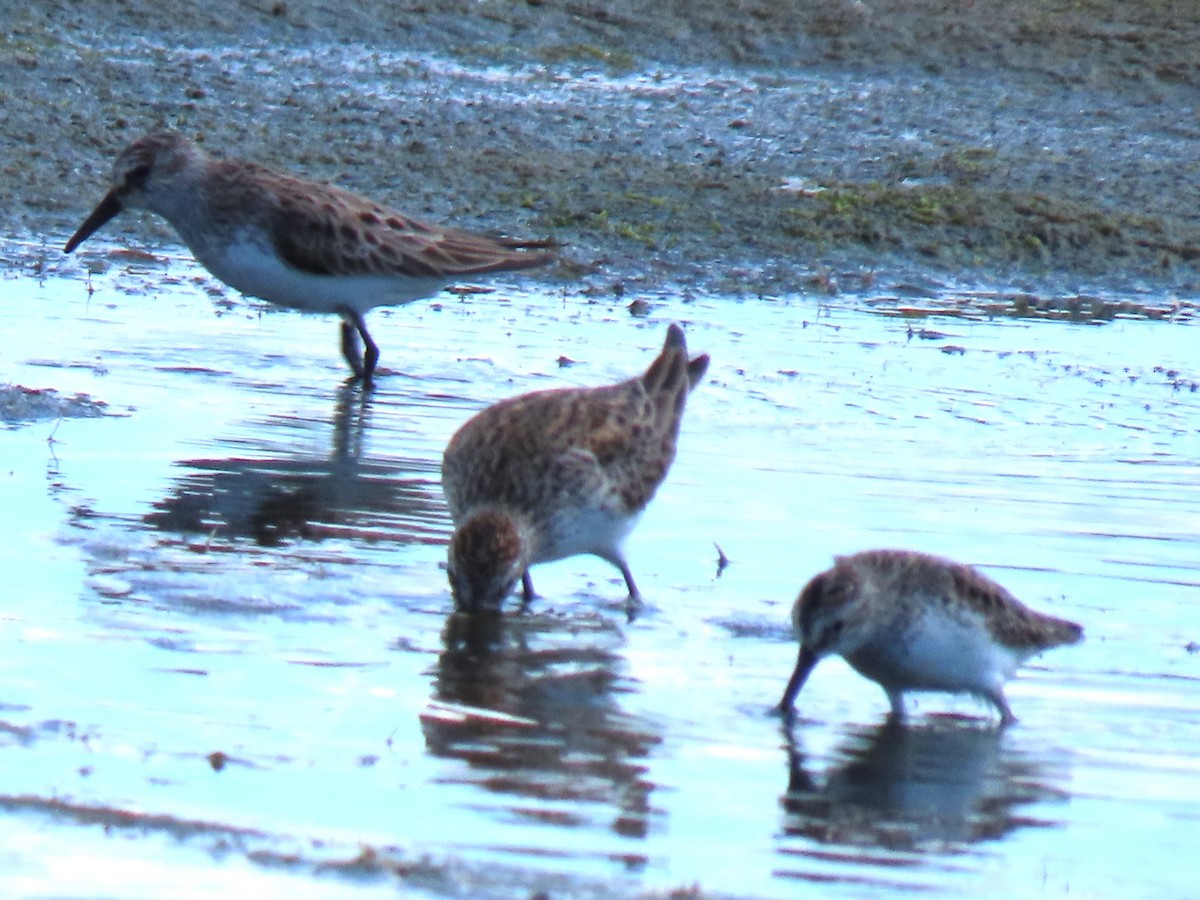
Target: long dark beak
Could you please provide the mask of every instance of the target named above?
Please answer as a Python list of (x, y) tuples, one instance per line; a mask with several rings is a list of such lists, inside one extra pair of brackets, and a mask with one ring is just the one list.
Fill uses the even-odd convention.
[(71, 253), (82, 243), (105, 224), (123, 210), (123, 204), (114, 191), (110, 191), (81, 225), (64, 247), (64, 253)]
[(818, 661), (817, 655), (802, 644), (799, 651), (797, 664), (789, 681), (778, 709), (786, 715), (792, 710), (795, 698)]

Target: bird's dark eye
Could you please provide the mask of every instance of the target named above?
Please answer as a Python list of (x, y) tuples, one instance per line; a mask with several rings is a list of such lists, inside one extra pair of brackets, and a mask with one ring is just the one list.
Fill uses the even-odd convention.
[(126, 184), (131, 187), (141, 187), (149, 177), (152, 167), (148, 164), (144, 164), (135, 167), (128, 172), (126, 176)]

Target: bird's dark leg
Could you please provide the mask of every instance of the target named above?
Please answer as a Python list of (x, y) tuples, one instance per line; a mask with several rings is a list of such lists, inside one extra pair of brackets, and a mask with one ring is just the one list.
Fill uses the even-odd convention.
[(616, 561), (625, 581), (629, 592), (626, 602), (626, 609), (628, 621), (632, 622), (637, 612), (642, 607), (642, 598), (627, 563), (623, 559)]
[(344, 357), (352, 369), (355, 379), (360, 380), (364, 378), (363, 366), (361, 358), (357, 331), (355, 326), (350, 320), (344, 320), (341, 324), (341, 349)]
[(1012, 712), (1001, 689), (996, 689), (991, 691), (984, 691), (983, 696), (993, 704), (1001, 715), (1000, 727), (1005, 728), (1018, 721)]
[[(367, 330), (364, 318), (358, 311), (345, 307), (339, 311), (343, 318), (342, 331), (342, 351), (355, 373), (355, 377), (361, 379), (365, 384), (369, 384), (375, 371), (380, 353), (379, 349)], [(360, 359), (357, 337), (361, 337), (364, 348)]]
[(371, 337), (366, 327), (365, 321), (362, 315), (356, 311), (352, 311), (352, 321), (362, 339), (364, 349), (362, 363), (363, 368), (362, 377), (365, 383), (369, 383), (375, 371), (380, 353), (378, 347)]
[(359, 317), (358, 328), (364, 344), (363, 364), (364, 368), (364, 380), (369, 382), (374, 374), (380, 354), (379, 348), (370, 336), (361, 317)]
[(537, 596), (534, 590), (531, 577), (527, 568), (522, 577), (522, 607), (528, 607)]

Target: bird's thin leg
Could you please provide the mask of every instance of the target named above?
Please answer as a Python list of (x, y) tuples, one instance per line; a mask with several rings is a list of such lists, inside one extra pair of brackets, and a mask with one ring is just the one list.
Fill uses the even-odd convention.
[(379, 348), (373, 340), (367, 330), (364, 321), (361, 316), (357, 316), (357, 327), (363, 341), (364, 347), (363, 361), (365, 381), (370, 381), (375, 371), (380, 354)]
[[(378, 347), (369, 334), (362, 314), (350, 307), (342, 307), (339, 312), (343, 318), (342, 335), (342, 347), (343, 353), (357, 377), (369, 384), (375, 371), (380, 352)], [(360, 359), (357, 337), (361, 337), (364, 348)]]
[(364, 378), (363, 364), (360, 355), (358, 332), (354, 323), (345, 317), (341, 324), (341, 349), (344, 357), (350, 366), (354, 374), (354, 378), (360, 380)]
[(523, 607), (527, 607), (537, 596), (534, 590), (531, 577), (527, 568), (522, 577), (522, 603)]
[(1001, 727), (1007, 727), (1018, 721), (1012, 712), (1001, 689), (995, 689), (986, 692), (982, 695), (993, 704), (999, 712), (1001, 717), (1000, 722)]
[(631, 601), (640, 601), (641, 597), (640, 592), (636, 585), (630, 569), (624, 560), (619, 560), (617, 564), (626, 583)]
[(629, 592), (626, 602), (626, 609), (629, 621), (633, 621), (636, 613), (642, 606), (642, 598), (627, 563), (622, 559), (615, 561), (623, 576)]
[(362, 339), (364, 348), (362, 364), (363, 368), (363, 378), (365, 382), (369, 382), (374, 374), (380, 353), (378, 347), (369, 334), (363, 317), (359, 312), (352, 310), (350, 320), (354, 325)]

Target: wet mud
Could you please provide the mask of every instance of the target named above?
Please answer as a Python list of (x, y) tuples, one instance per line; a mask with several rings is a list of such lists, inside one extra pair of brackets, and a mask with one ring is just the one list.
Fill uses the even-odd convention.
[[(827, 289), (847, 270), (888, 285), (915, 273), (1012, 286), (1048, 297), (1100, 287), (1194, 293), (1200, 237), (1191, 202), (1197, 188), (1195, 85), (1199, 28), (1185, 3), (1016, 3), (858, 2), (581, 4), (550, 0), (529, 4), (357, 4), (352, 11), (300, 4), (9, 4), (4, 12), (0, 138), (10, 150), (0, 169), (8, 234), (36, 246), (4, 254), (37, 270), (65, 265), (56, 248), (104, 186), (114, 153), (148, 128), (169, 123), (209, 146), (332, 181), (418, 214), (468, 227), (555, 237), (570, 249), (558, 277), (603, 295), (680, 282), (745, 295)], [(171, 240), (160, 223), (127, 221), (120, 226), (143, 242)]]

